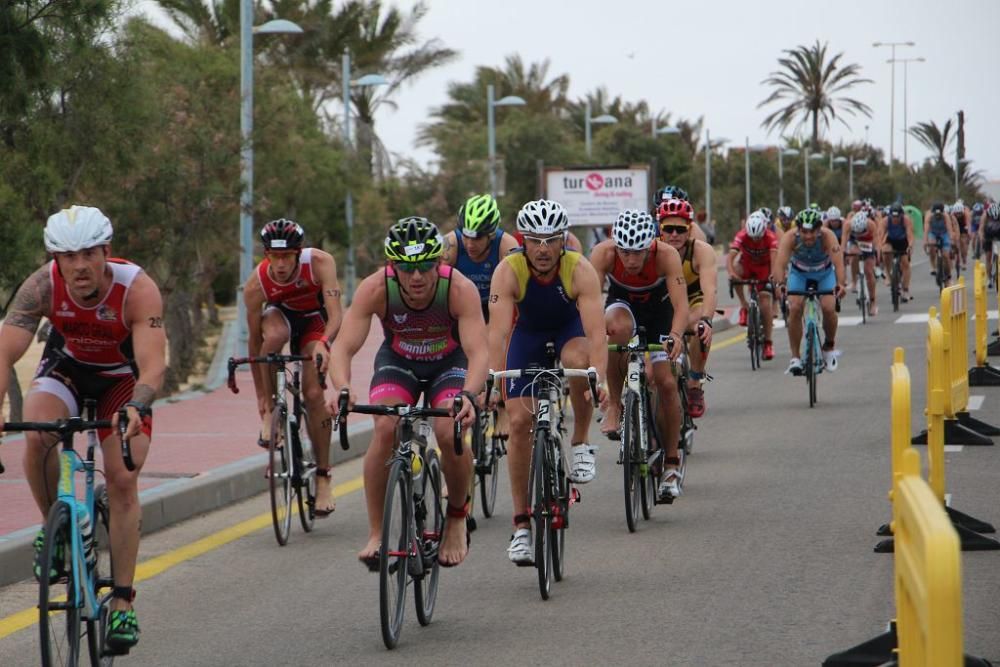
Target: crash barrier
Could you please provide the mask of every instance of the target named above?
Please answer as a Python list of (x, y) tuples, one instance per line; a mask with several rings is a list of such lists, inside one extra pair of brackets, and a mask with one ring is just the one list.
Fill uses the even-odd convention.
[(968, 372), (968, 386), (1000, 386), (1000, 370), (987, 363), (988, 349), (988, 293), (986, 268), (982, 261), (976, 260), (974, 268), (973, 286), (975, 317), (974, 333), (975, 349), (975, 364)]
[[(910, 416), (910, 377), (901, 348), (895, 348), (892, 371), (892, 488), (893, 520), (890, 529), (895, 533), (894, 590), (897, 618), (890, 623), (888, 631), (845, 651), (829, 656), (823, 663), (823, 667), (856, 667), (863, 665), (899, 664), (906, 666), (958, 667), (962, 665), (988, 666), (990, 662), (963, 654), (962, 601), (960, 538), (940, 499), (920, 475), (920, 456), (908, 443)], [(940, 336), (940, 323), (932, 318), (936, 325), (928, 339)]]
[[(968, 355), (967, 294), (964, 278), (960, 278), (958, 283), (941, 291), (939, 316), (943, 334), (942, 340), (944, 367), (940, 380), (933, 388), (943, 390), (944, 428), (945, 443), (964, 445), (994, 445), (991, 435), (1000, 435), (1000, 429), (972, 417), (968, 411), (968, 374), (966, 366)], [(926, 444), (926, 430), (912, 440), (912, 444)], [(932, 390), (930, 373), (928, 379), (928, 391)], [(932, 308), (931, 320), (936, 311)], [(928, 364), (932, 356), (929, 350)]]

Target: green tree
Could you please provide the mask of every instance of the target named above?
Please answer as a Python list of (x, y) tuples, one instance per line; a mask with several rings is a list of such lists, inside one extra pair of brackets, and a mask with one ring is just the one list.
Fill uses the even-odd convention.
[(948, 119), (940, 128), (934, 121), (920, 122), (907, 129), (908, 133), (936, 155), (938, 165), (947, 167), (946, 152), (950, 144), (952, 144), (955, 138), (952, 134), (952, 119)]
[(761, 82), (773, 87), (772, 93), (759, 104), (758, 108), (777, 102), (783, 105), (768, 115), (762, 123), (762, 127), (784, 131), (798, 118), (800, 125), (810, 121), (813, 146), (819, 145), (821, 127), (828, 129), (832, 120), (836, 119), (847, 125), (840, 113), (871, 115), (871, 109), (864, 103), (854, 98), (844, 96), (851, 88), (871, 80), (860, 76), (861, 67), (856, 64), (840, 64), (844, 53), (828, 56), (828, 45), (817, 40), (813, 47), (801, 46), (783, 51), (786, 55), (778, 60), (781, 69), (773, 72)]

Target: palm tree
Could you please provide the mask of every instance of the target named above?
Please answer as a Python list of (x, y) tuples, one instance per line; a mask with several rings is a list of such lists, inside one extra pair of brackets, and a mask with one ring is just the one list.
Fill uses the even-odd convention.
[(770, 131), (776, 128), (783, 131), (800, 116), (799, 125), (811, 120), (812, 132), (812, 146), (819, 143), (820, 124), (828, 130), (831, 120), (836, 119), (847, 125), (843, 118), (837, 116), (838, 112), (844, 112), (854, 115), (858, 112), (870, 117), (872, 113), (870, 107), (857, 99), (841, 96), (850, 88), (862, 83), (873, 83), (870, 79), (859, 77), (861, 69), (857, 64), (839, 65), (843, 52), (828, 58), (827, 44), (822, 44), (818, 41), (811, 47), (801, 46), (783, 51), (787, 55), (778, 61), (782, 69), (773, 72), (762, 82), (773, 87), (773, 92), (759, 104), (759, 108), (777, 101), (785, 104), (767, 116), (761, 125)]
[(354, 68), (358, 73), (377, 72), (388, 78), (388, 85), (380, 87), (359, 87), (352, 90), (351, 100), (358, 117), (358, 141), (363, 155), (369, 166), (369, 172), (384, 175), (390, 168), (388, 151), (376, 135), (374, 128), (374, 113), (380, 106), (397, 107), (391, 98), (404, 83), (410, 82), (428, 70), (449, 63), (457, 57), (457, 52), (445, 46), (436, 38), (421, 42), (417, 35), (417, 25), (429, 10), (425, 2), (418, 2), (407, 15), (393, 6), (384, 12), (380, 0), (372, 0), (364, 4), (359, 14), (356, 31), (348, 40), (352, 53)]
[(240, 0), (206, 0), (187, 0), (156, 0), (158, 5), (181, 30), (190, 41), (197, 44), (221, 46), (234, 37), (238, 39), (240, 27)]
[(922, 144), (936, 155), (938, 164), (942, 166), (948, 166), (945, 157), (946, 151), (955, 138), (951, 133), (953, 120), (949, 119), (939, 128), (934, 121), (918, 123), (907, 130), (911, 136), (915, 137)]

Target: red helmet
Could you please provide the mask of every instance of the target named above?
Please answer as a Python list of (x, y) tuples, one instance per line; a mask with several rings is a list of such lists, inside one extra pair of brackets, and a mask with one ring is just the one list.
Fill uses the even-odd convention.
[(680, 217), (691, 223), (694, 217), (694, 212), (690, 203), (685, 200), (675, 198), (663, 201), (659, 206), (657, 210), (657, 220), (661, 221), (666, 218), (671, 217)]

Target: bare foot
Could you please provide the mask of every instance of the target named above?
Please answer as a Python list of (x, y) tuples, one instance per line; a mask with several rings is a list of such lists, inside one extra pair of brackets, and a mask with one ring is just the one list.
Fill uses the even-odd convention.
[(620, 411), (619, 406), (609, 404), (604, 417), (602, 421), (601, 430), (603, 434), (613, 433), (618, 431), (620, 424)]
[(438, 560), (442, 566), (447, 567), (455, 566), (463, 562), (468, 553), (468, 543), (466, 523), (466, 517), (447, 517), (439, 550)]
[(373, 560), (377, 563), (379, 549), (381, 545), (380, 540), (380, 536), (370, 536), (368, 541), (363, 549), (358, 554), (358, 560), (371, 568), (371, 563)]
[(336, 504), (330, 492), (330, 486), (331, 482), (329, 478), (317, 475), (316, 478), (317, 485), (315, 505), (315, 512), (318, 517), (325, 517), (334, 512), (336, 507)]

